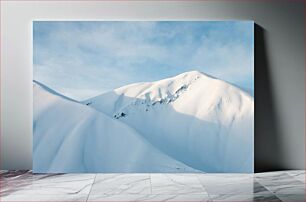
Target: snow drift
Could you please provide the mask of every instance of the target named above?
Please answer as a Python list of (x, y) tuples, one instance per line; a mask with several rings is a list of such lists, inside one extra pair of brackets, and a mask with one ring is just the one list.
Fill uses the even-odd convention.
[(132, 128), (160, 151), (176, 160), (181, 162), (195, 169), (207, 172), (253, 172), (254, 146), (254, 100), (252, 96), (235, 86), (197, 71), (193, 71), (184, 73), (174, 77), (154, 82), (145, 82), (128, 85), (103, 94), (83, 102), (85, 104), (113, 118), (113, 119), (126, 124)]
[(34, 115), (33, 130), (34, 134), (33, 155), (33, 171), (36, 172), (198, 172), (198, 171), (165, 154), (156, 148), (135, 130), (123, 123), (74, 100), (68, 98), (60, 94), (37, 82), (34, 82)]

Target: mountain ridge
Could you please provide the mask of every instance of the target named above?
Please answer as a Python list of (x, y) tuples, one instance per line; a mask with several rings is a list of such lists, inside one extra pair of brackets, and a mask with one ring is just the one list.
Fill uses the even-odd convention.
[[(196, 78), (199, 76), (205, 76), (212, 79), (218, 80), (234, 87), (242, 91), (247, 95), (251, 97), (253, 97), (249, 92), (242, 88), (236, 85), (229, 82), (225, 81), (213, 76), (203, 72), (196, 70), (191, 70), (193, 71), (184, 72), (177, 75), (166, 78), (159, 80), (148, 82), (138, 82), (125, 85), (114, 89), (116, 92), (116, 90), (118, 91), (125, 88), (133, 87), (138, 85), (147, 84), (166, 81), (173, 79), (177, 79), (181, 77), (192, 76), (195, 78)], [(89, 102), (87, 101), (92, 100), (104, 94), (106, 94), (114, 90), (111, 90), (97, 95), (90, 98), (86, 99), (80, 102), (84, 103)]]

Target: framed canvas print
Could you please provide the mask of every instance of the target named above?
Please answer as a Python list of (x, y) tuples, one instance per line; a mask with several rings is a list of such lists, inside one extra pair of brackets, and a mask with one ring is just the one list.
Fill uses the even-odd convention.
[(224, 172), (232, 172), (250, 173), (254, 171), (254, 23), (250, 21), (33, 21), (33, 28), (33, 152), (33, 171), (38, 173), (101, 172), (137, 173), (142, 172), (209, 172), (213, 173)]

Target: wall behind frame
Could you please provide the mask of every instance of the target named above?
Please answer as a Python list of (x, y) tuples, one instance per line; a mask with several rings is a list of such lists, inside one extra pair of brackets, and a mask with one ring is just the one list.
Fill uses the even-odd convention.
[(253, 0), (243, 1), (232, 0), (216, 1), (142, 1), (74, 1), (65, 2), (47, 1), (43, 2), (25, 1), (1, 1), (1, 148), (1, 169), (32, 169), (32, 20), (160, 20), (254, 20), (256, 24), (255, 31), (255, 166), (257, 171), (262, 171), (284, 169), (305, 169), (305, 38), (305, 15), (305, 6), (303, 0), (257, 1)]

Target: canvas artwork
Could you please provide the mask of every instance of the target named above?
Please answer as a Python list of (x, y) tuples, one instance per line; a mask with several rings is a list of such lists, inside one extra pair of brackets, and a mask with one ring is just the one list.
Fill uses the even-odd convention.
[(254, 171), (254, 23), (250, 21), (33, 21), (33, 171), (37, 173), (102, 172), (108, 173), (187, 172), (223, 173), (228, 172), (250, 173)]

